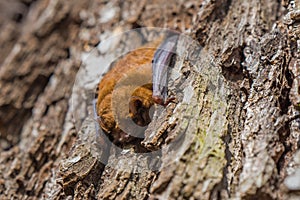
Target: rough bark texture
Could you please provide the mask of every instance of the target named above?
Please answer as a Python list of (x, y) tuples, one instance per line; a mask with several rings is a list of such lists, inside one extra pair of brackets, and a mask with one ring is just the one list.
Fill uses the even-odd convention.
[[(300, 199), (300, 194), (300, 4), (300, 0), (264, 1), (223, 0), (187, 1), (111, 1), (77, 0), (72, 1), (44, 0), (14, 0), (7, 3), (0, 2), (0, 46), (0, 199), (211, 199)], [(203, 50), (189, 53), (197, 55), (192, 63), (183, 60), (175, 68), (179, 75), (169, 89), (182, 88), (183, 92), (178, 96), (177, 103), (171, 103), (154, 117), (145, 133), (144, 145), (151, 149), (162, 149), (159, 171), (140, 171), (131, 163), (125, 163), (121, 156), (116, 158), (116, 152), (109, 153), (110, 146), (97, 137), (93, 121), (84, 120), (88, 116), (86, 100), (98, 82), (94, 74), (77, 82), (78, 88), (73, 88), (76, 77), (86, 75), (80, 66), (86, 54), (107, 37), (133, 28), (150, 26), (174, 29), (189, 35), (201, 44)], [(127, 151), (131, 159), (142, 165), (151, 161), (143, 160)], [(99, 48), (101, 56), (117, 53), (114, 49)], [(124, 49), (133, 47), (140, 44), (127, 44)], [(71, 102), (72, 90), (76, 94)], [(177, 149), (175, 154), (165, 153)], [(169, 145), (178, 138), (180, 142)], [(108, 162), (103, 164), (100, 159)]]

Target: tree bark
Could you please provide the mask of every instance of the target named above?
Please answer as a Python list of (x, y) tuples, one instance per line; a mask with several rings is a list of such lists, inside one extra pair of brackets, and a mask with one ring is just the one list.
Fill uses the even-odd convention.
[[(0, 67), (0, 199), (263, 199), (300, 199), (300, 61), (300, 0), (262, 1), (257, 0), (246, 2), (241, 0), (199, 1), (108, 1), (77, 0), (72, 2), (52, 0), (16, 0), (9, 3), (0, 3), (1, 50)], [(94, 121), (86, 118), (92, 113), (92, 107), (86, 103), (98, 82), (97, 74), (87, 74), (83, 64), (85, 55), (108, 58), (110, 54), (119, 55), (113, 44), (104, 51), (98, 44), (109, 36), (140, 27), (158, 27), (174, 29), (190, 36), (202, 46), (202, 50), (186, 49), (192, 61), (180, 60), (174, 69), (178, 75), (170, 87), (171, 92), (181, 90), (175, 102), (157, 110), (145, 133), (144, 145), (153, 150), (161, 149), (159, 164), (145, 159), (129, 151), (118, 156), (107, 141), (103, 141), (96, 131)], [(141, 45), (128, 43), (126, 37), (118, 41), (126, 50)], [(160, 165), (158, 170), (139, 170), (137, 165)], [(97, 46), (100, 50), (100, 55), (89, 52)], [(137, 35), (136, 40), (142, 43), (145, 35)], [(130, 156), (130, 163), (125, 163)]]

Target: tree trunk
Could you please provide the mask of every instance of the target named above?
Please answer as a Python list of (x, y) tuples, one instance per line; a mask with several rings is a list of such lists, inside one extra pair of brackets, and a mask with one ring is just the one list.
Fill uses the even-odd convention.
[[(1, 50), (0, 67), (0, 199), (229, 199), (300, 199), (300, 86), (300, 0), (264, 1), (257, 0), (246, 2), (241, 0), (199, 1), (106, 1), (78, 0), (72, 2), (52, 0), (16, 0), (0, 4)], [(153, 151), (159, 149), (158, 160), (150, 160), (129, 150), (120, 154), (95, 130), (95, 122), (89, 118), (92, 107), (86, 103), (100, 79), (97, 74), (85, 74), (84, 56), (88, 54), (93, 58), (119, 55), (112, 42), (107, 50), (97, 44), (109, 36), (140, 27), (160, 27), (174, 29), (191, 37), (202, 46), (201, 52), (188, 49), (188, 54), (197, 56), (190, 62), (182, 59), (174, 69), (178, 75), (170, 87), (171, 91), (182, 90), (176, 97), (176, 103), (171, 103), (165, 108), (158, 108), (145, 133), (143, 144)], [(128, 38), (122, 38), (119, 42), (125, 50), (140, 44), (125, 43)], [(101, 55), (89, 53), (96, 45)], [(144, 35), (139, 35), (135, 38), (142, 43)], [(159, 166), (156, 168), (143, 168), (144, 165)]]

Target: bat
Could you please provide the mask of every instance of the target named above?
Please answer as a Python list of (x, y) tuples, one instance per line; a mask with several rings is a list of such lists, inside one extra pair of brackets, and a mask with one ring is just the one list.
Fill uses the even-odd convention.
[(152, 83), (143, 85), (133, 90), (130, 88), (131, 96), (130, 102), (126, 108), (117, 108), (118, 112), (122, 113), (127, 113), (127, 115), (123, 114), (123, 118), (131, 119), (136, 125), (145, 126), (149, 124), (151, 120), (149, 113), (150, 107), (156, 103), (165, 106), (175, 98), (167, 98), (168, 93), (167, 88), (169, 68), (174, 66), (176, 45), (178, 39), (178, 35), (173, 35), (169, 37), (151, 42), (151, 45), (147, 44), (143, 47), (130, 52), (115, 62), (113, 68), (103, 77), (98, 86), (99, 90), (97, 99), (96, 110), (98, 117), (98, 122), (100, 126), (113, 142), (118, 145), (125, 146), (137, 141), (141, 141), (141, 138), (136, 138), (126, 133), (119, 127), (120, 123), (113, 113), (116, 108), (113, 108), (113, 93), (121, 99), (130, 87), (121, 85), (119, 88), (115, 86), (124, 79), (129, 78), (133, 79), (145, 76), (150, 76), (150, 81), (152, 75)]

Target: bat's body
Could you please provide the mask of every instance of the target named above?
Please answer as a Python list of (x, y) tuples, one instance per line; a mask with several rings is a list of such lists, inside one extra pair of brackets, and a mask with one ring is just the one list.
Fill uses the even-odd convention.
[[(157, 40), (127, 54), (119, 60), (115, 62), (114, 66), (103, 78), (99, 84), (99, 89), (97, 101), (97, 114), (99, 117), (99, 123), (102, 128), (116, 144), (121, 144), (122, 146), (133, 142), (141, 138), (136, 138), (126, 133), (119, 127), (120, 123), (113, 112), (121, 113), (124, 118), (131, 119), (136, 124), (140, 126), (145, 126), (150, 123), (151, 119), (149, 116), (150, 107), (155, 103), (166, 106), (169, 100), (167, 98), (168, 68), (173, 66), (176, 44), (178, 36), (173, 36), (166, 39), (161, 42), (162, 39)], [(150, 81), (152, 76), (152, 82), (140, 86), (133, 90), (125, 85), (118, 85), (118, 83), (122, 83), (122, 80), (129, 79), (133, 81), (148, 76)], [(131, 96), (130, 102), (124, 108), (117, 104), (113, 104), (113, 91), (116, 98), (122, 99), (121, 97), (128, 93), (128, 89)], [(117, 105), (116, 109), (113, 105)], [(158, 49), (159, 44), (161, 44)]]

